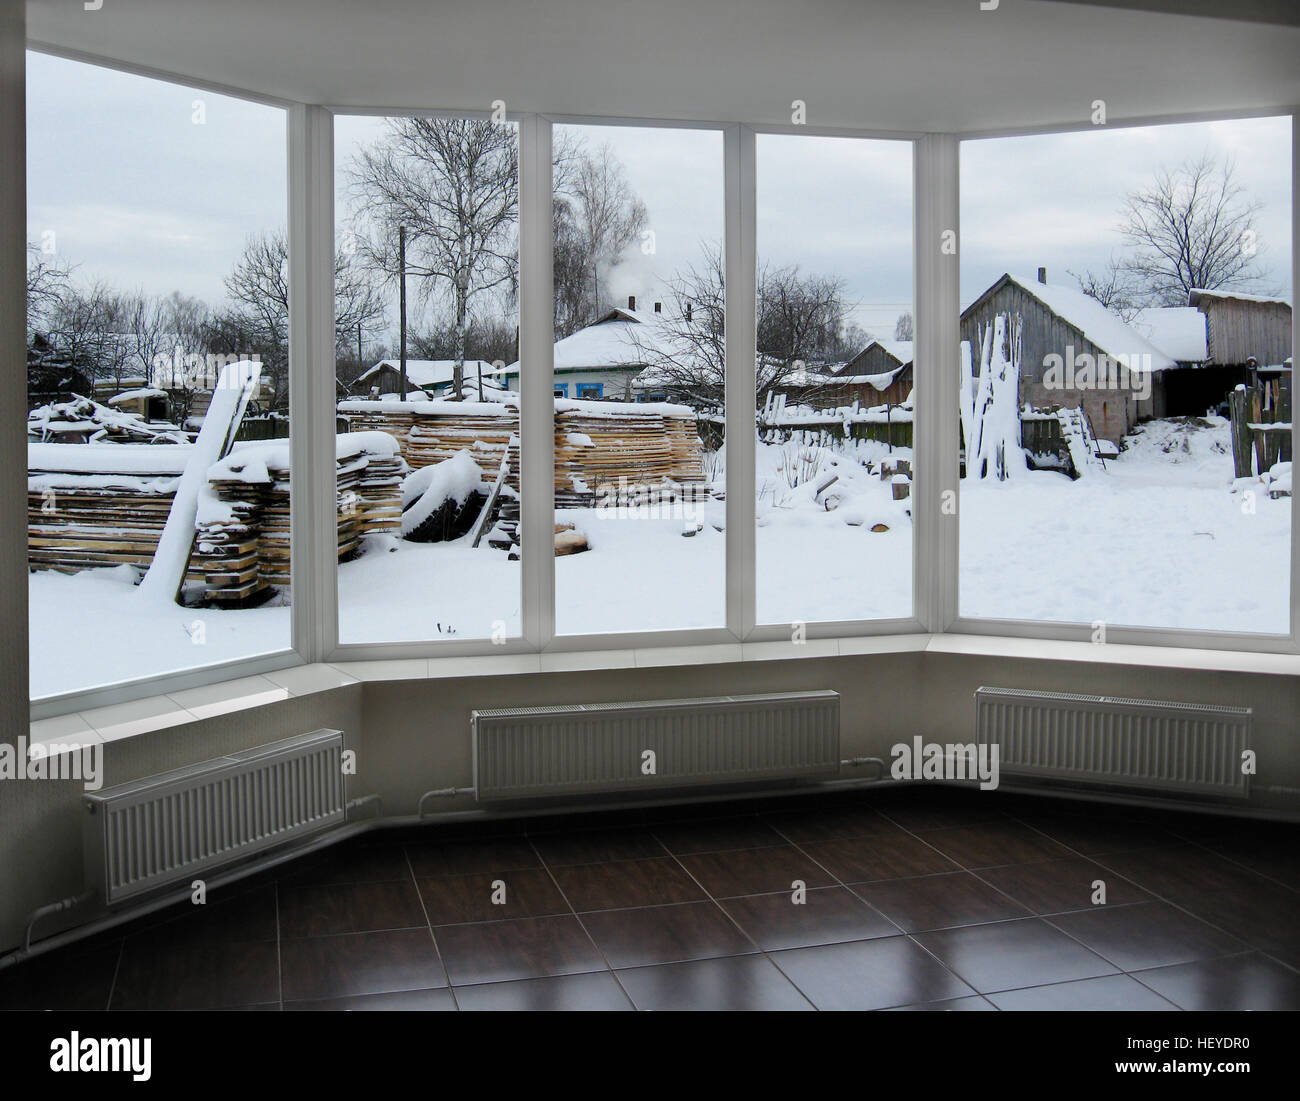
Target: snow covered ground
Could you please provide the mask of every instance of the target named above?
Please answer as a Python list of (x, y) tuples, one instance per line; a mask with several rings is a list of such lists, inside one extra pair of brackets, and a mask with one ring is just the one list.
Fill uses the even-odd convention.
[(1215, 417), (1205, 421), (1157, 421), (1138, 427), (1120, 458), (1074, 482), (1051, 472), (1033, 472), (1004, 482), (968, 480), (962, 483), (960, 511), (961, 548), (960, 609), (962, 616), (1119, 625), (1286, 634), (1288, 627), (1291, 498), (1269, 499), (1259, 482), (1233, 487), (1228, 421)]
[[(1216, 420), (1201, 428), (1159, 421), (1140, 429), (1121, 458), (1075, 482), (1055, 473), (1030, 471), (1007, 482), (963, 482), (961, 506), (961, 613), (970, 616), (1280, 633), (1287, 632), (1290, 499), (1272, 500), (1254, 483), (1254, 511), (1242, 507), (1251, 486), (1232, 486), (1226, 421)], [(912, 550), (911, 501), (893, 502), (889, 484), (860, 464), (890, 454), (882, 445), (861, 442), (846, 454), (794, 445), (762, 445), (758, 461), (757, 585), (760, 623), (903, 617), (911, 614)], [(288, 597), (247, 610), (183, 608), (149, 598), (133, 586), (134, 570), (116, 569), (71, 575), (31, 574), (31, 688), (37, 697), (274, 651), (290, 646)], [(711, 498), (686, 513), (667, 506), (565, 510), (556, 517), (587, 535), (590, 551), (556, 559), (556, 625), (562, 635), (721, 626), (725, 613), (725, 502)], [(425, 545), (387, 537), (369, 540), (362, 557), (339, 566), (340, 636), (343, 642), (392, 642), (519, 635), (521, 567), (502, 551), (457, 542)], [(682, 536), (688, 520), (703, 526), (693, 537)], [(832, 474), (839, 480), (816, 494)]]

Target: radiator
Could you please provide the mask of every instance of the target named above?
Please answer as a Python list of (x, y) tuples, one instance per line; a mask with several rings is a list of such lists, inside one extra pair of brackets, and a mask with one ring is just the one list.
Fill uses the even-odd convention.
[(341, 767), (342, 735), (338, 730), (321, 730), (82, 796), (89, 812), (83, 838), (87, 881), (109, 905), (154, 890), (345, 821), (345, 794)]
[(1251, 746), (1252, 710), (1247, 708), (982, 687), (976, 691), (976, 722), (978, 742), (999, 745), (1000, 771), (1005, 774), (1171, 793), (1245, 798), (1249, 793), (1249, 777), (1242, 772), (1242, 752)]
[(834, 776), (840, 766), (838, 694), (828, 690), (777, 694), (474, 711), (472, 715), (474, 784), (479, 802), (488, 802), (565, 795)]

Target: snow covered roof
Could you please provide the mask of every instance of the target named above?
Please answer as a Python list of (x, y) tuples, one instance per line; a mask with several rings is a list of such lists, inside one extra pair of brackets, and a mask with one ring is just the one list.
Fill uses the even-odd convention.
[(913, 341), (891, 340), (893, 341), (878, 340), (872, 342), (880, 347), (904, 365), (911, 362), (914, 358), (913, 347)]
[[(645, 348), (657, 345), (667, 337), (663, 314), (616, 308), (597, 321), (556, 342), (554, 349), (554, 367), (556, 372), (617, 367), (643, 368), (647, 365)], [(518, 373), (519, 365), (517, 361), (504, 369), (508, 373)]]
[(1019, 277), (1008, 274), (1002, 277), (1012, 282), (1082, 333), (1090, 342), (1113, 359), (1126, 365), (1157, 371), (1175, 367), (1176, 361), (1095, 299), (1072, 287), (1042, 283), (1031, 277)]
[(1158, 307), (1140, 310), (1131, 321), (1132, 327), (1157, 347), (1177, 361), (1185, 363), (1204, 363), (1208, 358), (1208, 339), (1206, 314), (1194, 307)]
[(1282, 305), (1290, 307), (1291, 303), (1281, 298), (1257, 295), (1233, 290), (1213, 290), (1196, 288), (1189, 291), (1189, 306), (1195, 306), (1205, 299), (1220, 300), (1233, 299), (1241, 301)]
[[(408, 384), (419, 387), (436, 387), (450, 384), (454, 378), (455, 360), (427, 360), (407, 359), (407, 374)], [(466, 359), (464, 363), (464, 379), (469, 380), (477, 379), (480, 367), (485, 378), (495, 370), (489, 361)], [(401, 366), (399, 359), (383, 359), (358, 376), (354, 385), (360, 385), (386, 367), (400, 372)]]

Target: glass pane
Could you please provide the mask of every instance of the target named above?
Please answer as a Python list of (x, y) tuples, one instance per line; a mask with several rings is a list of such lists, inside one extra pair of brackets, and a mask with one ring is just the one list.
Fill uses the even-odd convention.
[(518, 134), (516, 124), (457, 118), (338, 118), (336, 122), (336, 369), (339, 382), (337, 491), (340, 515), (353, 518), (346, 547), (340, 526), (339, 631), (342, 643), (483, 639), (503, 642), (521, 633), (519, 540), (520, 450), (518, 395), (507, 388), (508, 366), (518, 359)]
[(912, 615), (911, 477), (913, 472), (912, 153), (911, 143), (806, 136), (758, 135), (757, 144), (758, 326), (756, 504), (757, 622), (770, 625), (897, 618)]
[(30, 52), (28, 62), (28, 411), (31, 694), (37, 698), (282, 650), (290, 646), (285, 114), (280, 110)]
[(723, 279), (723, 138), (720, 132), (668, 128), (557, 126), (554, 132), (555, 246), (556, 633), (578, 634), (716, 627), (725, 625), (724, 380), (725, 305)]
[(974, 141), (962, 148), (962, 409), (964, 460), (961, 508), (961, 615), (1083, 624), (1102, 642), (1108, 625), (1281, 634), (1289, 632), (1291, 508), (1291, 121), (1277, 118)]

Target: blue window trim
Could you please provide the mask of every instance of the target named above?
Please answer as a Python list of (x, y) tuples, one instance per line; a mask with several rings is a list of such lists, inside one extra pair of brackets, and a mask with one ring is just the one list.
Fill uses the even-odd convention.
[(579, 398), (599, 398), (603, 397), (603, 383), (575, 383), (575, 396)]
[(568, 383), (554, 383), (554, 396), (561, 397), (568, 397)]

